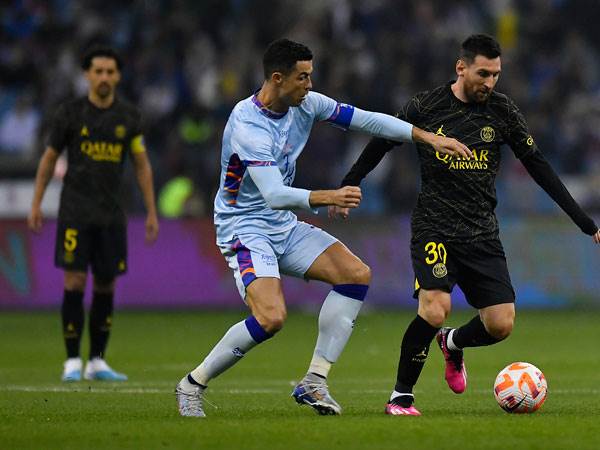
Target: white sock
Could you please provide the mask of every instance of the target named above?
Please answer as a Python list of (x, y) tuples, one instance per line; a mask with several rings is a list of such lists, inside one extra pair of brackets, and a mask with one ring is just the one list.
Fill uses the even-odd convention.
[(446, 345), (449, 351), (457, 351), (462, 350), (462, 349), (456, 346), (453, 341), (453, 336), (456, 330), (457, 329), (452, 329), (448, 334), (447, 340), (446, 341)]
[(189, 373), (198, 384), (206, 386), (209, 380), (216, 377), (239, 361), (244, 355), (248, 351), (258, 344), (253, 338), (249, 331), (245, 321), (241, 321), (231, 327), (199, 366)]
[[(180, 381), (179, 384), (182, 389), (189, 392), (193, 391), (199, 386), (194, 384), (193, 384), (189, 381), (187, 373)], [(199, 387), (203, 390), (205, 388)]]
[(413, 397), (415, 396), (411, 393), (401, 393), (395, 390), (391, 394), (389, 402), (390, 400), (390, 402), (396, 398), (402, 396), (409, 396)]
[(362, 306), (363, 302), (343, 295), (333, 290), (332, 289), (326, 298), (322, 306), (319, 316), (319, 333), (309, 372), (315, 373), (324, 377), (327, 377), (331, 364), (336, 362), (344, 348), (352, 332), (355, 320)]

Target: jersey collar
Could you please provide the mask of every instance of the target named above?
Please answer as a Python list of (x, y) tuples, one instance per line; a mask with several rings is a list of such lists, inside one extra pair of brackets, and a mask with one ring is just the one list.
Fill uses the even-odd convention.
[(269, 118), (274, 119), (281, 119), (286, 115), (289, 110), (282, 113), (278, 113), (270, 110), (263, 104), (258, 100), (257, 95), (260, 90), (261, 89), (257, 89), (254, 93), (251, 99), (254, 105), (258, 108), (260, 113)]

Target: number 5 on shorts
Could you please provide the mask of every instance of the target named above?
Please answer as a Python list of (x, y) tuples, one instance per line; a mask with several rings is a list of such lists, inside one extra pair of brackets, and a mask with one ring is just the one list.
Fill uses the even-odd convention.
[(67, 252), (73, 252), (75, 249), (77, 245), (77, 240), (78, 230), (77, 230), (73, 228), (67, 228), (65, 231), (64, 247)]

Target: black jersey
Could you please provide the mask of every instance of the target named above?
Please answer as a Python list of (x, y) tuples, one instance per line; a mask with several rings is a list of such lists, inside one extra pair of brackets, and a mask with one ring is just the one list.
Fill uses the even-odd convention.
[[(587, 235), (594, 235), (598, 230), (597, 224), (580, 208), (538, 148), (528, 131), (524, 118), (514, 103), (505, 95), (493, 92), (484, 104), (463, 103), (454, 96), (450, 83), (430, 91), (418, 94), (397, 114), (400, 118), (430, 132), (455, 138), (468, 146), (473, 154), (472, 160), (464, 160), (437, 152), (429, 145), (417, 144), (421, 167), (422, 187), (412, 218), (412, 229), (413, 239), (438, 238), (448, 242), (475, 242), (498, 238), (498, 224), (494, 212), (496, 204), (495, 180), (500, 164), (500, 146), (507, 143), (532, 177)], [(388, 151), (398, 144), (381, 138), (375, 138), (370, 141), (343, 180), (341, 186), (350, 185), (358, 186), (367, 174), (376, 167)]]
[(433, 90), (415, 95), (397, 116), (429, 132), (455, 138), (467, 146), (473, 152), (473, 159), (466, 160), (439, 153), (427, 145), (418, 143), (417, 148), (420, 162), (422, 183), (417, 205), (412, 214), (412, 225), (413, 239), (426, 235), (437, 235), (449, 241), (479, 241), (498, 237), (498, 224), (494, 212), (497, 203), (495, 187), (495, 179), (500, 166), (500, 145), (508, 144), (518, 159), (539, 151), (529, 132), (524, 118), (514, 103), (504, 94), (493, 92), (486, 102), (480, 104), (460, 102), (451, 91), (451, 82)]
[(132, 152), (144, 151), (141, 127), (141, 115), (137, 108), (125, 101), (116, 99), (110, 107), (105, 109), (96, 108), (86, 97), (64, 103), (58, 108), (49, 135), (48, 145), (61, 153), (66, 147), (68, 154), (68, 168), (64, 180), (59, 209), (59, 220), (84, 223), (105, 224), (125, 223), (125, 216), (121, 201), (121, 183), (126, 155)]

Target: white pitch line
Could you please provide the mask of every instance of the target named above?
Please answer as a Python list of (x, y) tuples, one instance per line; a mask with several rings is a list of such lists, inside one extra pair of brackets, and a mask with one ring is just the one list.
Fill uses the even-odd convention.
[[(174, 389), (140, 388), (102, 388), (94, 387), (90, 388), (86, 387), (39, 386), (12, 385), (0, 386), (0, 391), (9, 392), (29, 392), (52, 393), (71, 393), (94, 394), (165, 394), (174, 395)], [(265, 389), (220, 389), (218, 393), (239, 394), (272, 394), (276, 393), (287, 392), (287, 390)]]
[[(0, 386), (0, 391), (11, 392), (72, 393), (105, 394), (173, 394), (173, 389), (169, 388), (133, 387), (99, 387), (86, 385), (78, 386), (44, 386), (22, 385), (7, 385), (5, 386)], [(231, 389), (215, 387), (212, 391), (215, 394), (276, 394), (285, 394), (289, 393), (289, 387), (279, 389), (265, 388)], [(600, 389), (590, 389), (583, 388), (579, 389), (549, 389), (549, 394), (566, 395), (580, 394), (591, 395), (600, 395)], [(390, 391), (386, 389), (344, 389), (344, 393), (359, 394), (389, 394)], [(477, 389), (469, 391), (478, 395), (492, 395), (492, 389)], [(417, 390), (417, 394), (422, 394), (423, 392)]]

